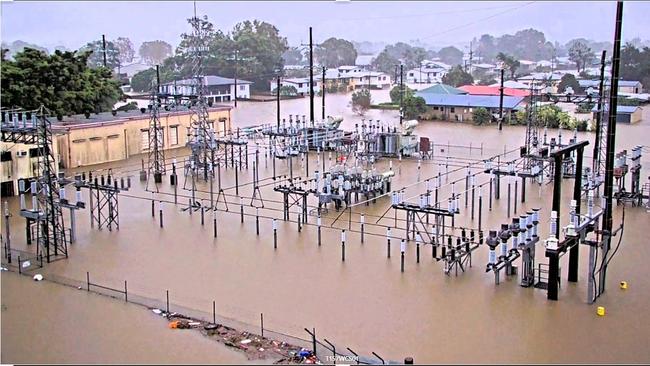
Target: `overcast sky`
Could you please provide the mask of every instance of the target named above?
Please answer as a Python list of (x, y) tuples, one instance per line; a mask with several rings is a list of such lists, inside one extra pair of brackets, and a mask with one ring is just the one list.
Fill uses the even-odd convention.
[[(228, 31), (238, 22), (248, 19), (260, 19), (276, 25), (292, 46), (308, 40), (308, 27), (312, 25), (315, 43), (333, 36), (353, 40), (383, 41), (391, 43), (419, 39), (424, 42), (438, 46), (451, 44), (460, 45), (485, 33), (500, 35), (531, 27), (543, 31), (547, 39), (563, 43), (574, 38), (613, 41), (616, 2), (610, 1), (585, 2), (515, 1), (498, 2), (478, 1), (459, 2), (351, 1), (344, 3), (329, 1), (214, 1), (197, 1), (197, 13), (207, 15), (217, 28)], [(46, 1), (1, 1), (2, 40), (8, 43), (17, 39), (51, 48), (60, 44), (74, 50), (105, 33), (108, 40), (123, 36), (129, 37), (137, 48), (142, 41), (162, 39), (176, 46), (179, 40), (179, 34), (189, 29), (186, 19), (193, 14), (193, 1)], [(628, 40), (637, 37), (650, 40), (650, 2), (628, 1), (624, 4), (623, 38)]]

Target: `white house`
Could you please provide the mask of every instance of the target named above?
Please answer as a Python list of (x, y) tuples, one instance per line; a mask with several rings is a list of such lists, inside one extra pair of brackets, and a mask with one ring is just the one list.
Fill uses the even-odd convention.
[(342, 65), (337, 68), (339, 74), (343, 74), (354, 73), (363, 71), (363, 68), (360, 66)]
[(411, 84), (422, 83), (426, 84), (435, 83), (442, 83), (442, 78), (447, 72), (449, 70), (441, 67), (422, 67), (413, 69), (407, 71), (405, 77), (407, 83), (413, 83)]
[[(204, 84), (206, 93), (205, 97), (209, 103), (213, 103), (224, 102), (234, 100), (235, 94), (235, 83), (236, 85), (236, 93), (237, 99), (250, 99), (250, 86), (252, 82), (244, 80), (238, 79), (237, 80), (214, 75), (208, 75), (203, 77)], [(161, 92), (165, 93), (181, 95), (195, 95), (195, 86), (196, 80), (192, 79), (185, 79), (167, 83), (161, 85)]]
[[(280, 84), (281, 87), (288, 86), (292, 86), (297, 90), (298, 95), (303, 96), (309, 95), (309, 87), (310, 81), (308, 77), (301, 78), (285, 78), (281, 79)], [(318, 81), (319, 80), (315, 75), (314, 80), (314, 86), (313, 90), (315, 94), (320, 90), (320, 85)], [(270, 88), (272, 92), (276, 92), (277, 82), (275, 81), (270, 81)]]

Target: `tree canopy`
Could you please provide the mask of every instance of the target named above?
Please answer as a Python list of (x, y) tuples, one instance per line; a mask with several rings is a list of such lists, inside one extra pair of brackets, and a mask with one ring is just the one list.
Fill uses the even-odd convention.
[(578, 41), (573, 44), (569, 50), (569, 56), (570, 60), (576, 63), (578, 71), (582, 70), (584, 71), (589, 62), (595, 57), (594, 52), (590, 49), (585, 42)]
[(504, 68), (509, 71), (511, 80), (512, 79), (514, 79), (516, 71), (520, 66), (520, 61), (516, 59), (512, 56), (502, 53), (504, 52), (499, 52), (499, 53), (496, 58), (499, 62), (501, 62)]
[(35, 109), (43, 105), (53, 112), (60, 118), (65, 115), (109, 111), (122, 95), (118, 82), (112, 78), (112, 71), (103, 67), (92, 68), (88, 67), (90, 52), (66, 52), (56, 51), (51, 56), (42, 51), (28, 48), (16, 54), (13, 60), (6, 60), (3, 52), (1, 80), (2, 90), (1, 102), (4, 107), (18, 107), (26, 109)]
[(172, 55), (172, 49), (171, 45), (164, 41), (160, 40), (155, 40), (153, 41), (149, 41), (143, 42), (139, 48), (138, 54), (139, 54), (143, 61), (150, 65), (161, 64), (164, 60)]
[(463, 52), (455, 47), (451, 46), (442, 48), (438, 52), (438, 56), (442, 62), (452, 65), (458, 65), (462, 64)]
[(315, 57), (319, 62), (329, 68), (338, 67), (344, 65), (355, 65), (357, 56), (357, 52), (353, 44), (349, 41), (333, 37), (326, 40), (317, 47), (315, 49), (314, 53)]
[(371, 92), (367, 89), (360, 89), (362, 90), (355, 91), (352, 95), (351, 99), (351, 103), (352, 111), (356, 114), (363, 116), (370, 107), (372, 102), (371, 97)]
[(645, 91), (650, 91), (650, 47), (644, 47), (640, 49), (636, 47), (631, 43), (627, 43), (622, 47), (621, 54), (621, 60), (620, 75), (623, 80), (636, 80), (641, 82)]
[(111, 41), (106, 41), (106, 50), (104, 51), (103, 43), (102, 40), (97, 40), (88, 43), (79, 50), (82, 52), (90, 52), (88, 59), (89, 66), (94, 68), (104, 66), (104, 52), (106, 52), (106, 67), (112, 70), (120, 65), (120, 52), (115, 43)]
[(371, 63), (377, 70), (387, 73), (391, 73), (395, 71), (395, 66), (401, 63), (404, 64), (405, 71), (419, 66), (422, 61), (431, 56), (431, 52), (427, 51), (421, 47), (414, 47), (401, 41), (393, 45), (387, 45), (379, 55), (373, 59)]
[(568, 91), (567, 89), (570, 87), (574, 94), (581, 94), (583, 91), (574, 75), (569, 73), (563, 75), (558, 86), (558, 93), (564, 93)]
[(474, 81), (472, 75), (464, 71), (462, 67), (456, 64), (446, 75), (443, 76), (442, 80), (443, 84), (445, 84), (456, 87), (464, 85), (471, 85)]
[(132, 62), (135, 56), (135, 52), (133, 44), (128, 37), (119, 37), (113, 42), (118, 51), (118, 58), (121, 65), (124, 65)]

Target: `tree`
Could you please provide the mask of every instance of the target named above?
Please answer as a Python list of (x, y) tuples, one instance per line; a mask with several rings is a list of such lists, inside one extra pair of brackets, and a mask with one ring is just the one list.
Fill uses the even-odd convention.
[(290, 85), (284, 85), (280, 87), (280, 95), (283, 96), (296, 96), (298, 93), (297, 89), (294, 86)]
[(88, 59), (89, 66), (94, 68), (104, 66), (104, 53), (106, 53), (106, 67), (111, 70), (119, 66), (120, 62), (119, 60), (120, 56), (119, 51), (114, 42), (106, 41), (106, 49), (104, 50), (102, 39), (88, 43), (79, 50), (82, 52), (90, 52)]
[(257, 90), (268, 90), (269, 85), (268, 82), (269, 75), (275, 75), (278, 70), (282, 70), (284, 65), (282, 56), (288, 48), (288, 43), (285, 37), (280, 36), (279, 31), (275, 26), (269, 23), (257, 20), (247, 21), (236, 24), (231, 34), (232, 40), (242, 56), (249, 59), (240, 63), (241, 77), (254, 82), (253, 88)]
[(139, 49), (138, 53), (144, 62), (150, 65), (161, 64), (164, 60), (172, 55), (172, 49), (171, 45), (164, 41), (160, 40), (153, 41), (147, 41), (142, 43)]
[(121, 65), (124, 65), (132, 62), (135, 54), (135, 50), (131, 41), (128, 37), (119, 37), (113, 42), (115, 46), (118, 50), (119, 54), (118, 58)]
[(147, 92), (151, 91), (154, 85), (154, 81), (156, 77), (156, 70), (153, 68), (141, 71), (132, 76), (130, 84), (133, 90), (137, 92)]
[(19, 52), (22, 52), (25, 48), (29, 48), (34, 49), (48, 53), (48, 50), (44, 47), (43, 47), (20, 40), (18, 40), (8, 43), (2, 42), (1, 48), (6, 50), (6, 58), (13, 58), (13, 56)]
[(630, 43), (626, 43), (622, 48), (621, 53), (621, 58), (620, 75), (623, 80), (637, 80), (641, 82), (645, 91), (650, 91), (650, 48), (646, 47), (639, 49)]
[(324, 41), (320, 46), (316, 47), (314, 54), (320, 63), (330, 68), (345, 65), (354, 65), (357, 57), (357, 52), (353, 44), (349, 41), (332, 37)]
[(367, 89), (362, 89), (358, 91), (355, 91), (352, 95), (351, 106), (352, 104), (352, 111), (356, 114), (363, 116), (370, 107), (372, 102), (371, 97), (370, 91)]
[(90, 51), (81, 53), (56, 51), (51, 56), (42, 51), (27, 48), (22, 52), (16, 54), (13, 61), (4, 59), (5, 51), (3, 54), (1, 80), (2, 88), (1, 105), (8, 108), (18, 107), (26, 109), (35, 109), (43, 105), (53, 112), (60, 119), (65, 115), (106, 111), (111, 110), (113, 106), (122, 96), (118, 82), (112, 78), (112, 72), (106, 68), (88, 68), (88, 60), (91, 55)]
[(490, 122), (492, 117), (490, 113), (486, 108), (480, 107), (478, 108), (473, 109), (472, 114), (472, 119), (475, 124), (479, 125), (486, 124)]
[(395, 57), (389, 54), (389, 52), (385, 49), (376, 57), (372, 59), (371, 63), (372, 67), (377, 70), (386, 73), (393, 73), (395, 70), (395, 65), (399, 64), (399, 60)]
[(283, 53), (282, 57), (285, 65), (302, 65), (306, 63), (304, 59), (304, 57), (302, 51), (296, 47), (290, 47)]
[(519, 60), (517, 60), (512, 56), (502, 53), (504, 52), (499, 52), (499, 53), (496, 58), (499, 62), (501, 62), (504, 68), (509, 71), (511, 80), (512, 78), (513, 80), (517, 69), (521, 66)]
[(443, 84), (450, 85), (456, 87), (464, 85), (470, 85), (474, 82), (473, 78), (470, 73), (465, 72), (461, 66), (456, 65), (445, 75), (443, 76), (442, 80)]
[[(391, 100), (392, 104), (398, 104), (400, 101), (400, 86), (398, 85), (392, 88), (389, 93)], [(402, 100), (403, 100), (410, 97), (414, 95), (415, 91), (413, 89), (409, 88), (405, 85), (403, 88), (404, 92)]]
[(569, 59), (576, 63), (578, 71), (584, 70), (589, 62), (594, 58), (594, 54), (592, 50), (588, 47), (586, 43), (578, 41), (573, 44), (569, 50)]
[(451, 46), (442, 48), (438, 52), (438, 56), (442, 62), (452, 65), (457, 65), (462, 64), (463, 52), (455, 47)]
[(565, 93), (569, 87), (573, 90), (573, 94), (581, 94), (583, 91), (578, 82), (573, 74), (567, 74), (563, 75), (558, 86), (558, 93)]
[(426, 101), (421, 97), (412, 94), (404, 99), (403, 103), (403, 107), (404, 117), (407, 119), (414, 119), (418, 118), (418, 116), (426, 111)]

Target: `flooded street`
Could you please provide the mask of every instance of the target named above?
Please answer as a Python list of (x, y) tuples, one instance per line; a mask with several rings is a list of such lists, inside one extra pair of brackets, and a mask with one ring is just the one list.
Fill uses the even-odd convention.
[[(495, 285), (493, 273), (485, 273), (488, 250), (485, 244), (472, 254), (472, 267), (449, 277), (443, 273), (443, 263), (431, 259), (431, 246), (423, 245), (421, 263), (416, 263), (414, 241), (407, 244), (405, 272), (400, 273), (399, 238), (404, 237), (404, 216), (401, 212), (391, 248), (391, 258), (387, 258), (386, 228), (395, 223), (389, 196), (374, 203), (354, 207), (351, 215), (333, 210), (323, 215), (322, 246), (317, 245), (316, 198), (310, 195), (308, 224), (298, 233), (296, 219), (299, 207), (291, 207), (290, 221), (282, 221), (282, 194), (273, 191), (272, 162), (260, 148), (260, 180), (264, 208), (260, 208), (260, 236), (255, 231), (255, 208), (249, 206), (252, 194), (252, 169), (240, 171), (239, 180), (246, 221), (241, 224), (233, 168), (222, 170), (222, 184), (229, 204), (218, 203), (218, 238), (213, 238), (212, 213), (206, 213), (204, 226), (199, 212), (182, 211), (192, 193), (179, 170), (178, 202), (175, 206), (168, 175), (157, 193), (146, 192), (144, 184), (138, 180), (140, 157), (113, 165), (118, 175), (132, 175), (132, 189), (119, 195), (119, 231), (91, 229), (88, 208), (77, 213), (77, 242), (69, 246), (69, 259), (48, 264), (41, 272), (85, 282), (89, 271), (95, 283), (119, 289), (127, 279), (130, 293), (163, 301), (168, 290), (171, 303), (210, 314), (215, 300), (218, 315), (256, 326), (263, 312), (265, 328), (307, 339), (305, 328), (315, 328), (319, 339), (326, 338), (343, 351), (347, 346), (363, 356), (376, 352), (385, 359), (401, 361), (411, 355), (417, 363), (579, 363), (633, 363), (650, 361), (650, 281), (650, 253), (646, 230), (650, 217), (644, 208), (627, 206), (622, 245), (609, 266), (606, 293), (593, 305), (587, 305), (587, 246), (580, 247), (579, 282), (567, 283), (568, 256), (560, 260), (562, 278), (558, 301), (548, 301), (544, 290), (520, 287), (518, 277), (502, 277), (501, 285)], [(189, 332), (178, 333), (140, 307), (43, 282), (37, 283), (2, 273), (2, 362), (209, 362), (245, 362), (245, 357)], [(468, 163), (476, 173), (483, 169), (482, 159), (514, 150), (504, 159), (515, 159), (524, 140), (524, 126), (505, 126), (503, 132), (492, 126), (429, 121), (421, 123), (414, 133), (428, 137), (438, 146), (433, 159), (423, 161), (418, 185), (417, 160), (394, 161), (393, 190), (409, 185), (406, 198), (424, 192), (424, 180), (449, 170), (448, 183), (465, 177)], [(233, 125), (239, 127), (275, 122), (276, 111), (274, 102), (241, 102), (232, 113)], [(541, 208), (541, 239), (548, 234), (552, 186), (528, 182), (526, 203), (518, 203), (517, 216), (532, 208)], [(645, 107), (643, 122), (617, 126), (617, 152), (650, 142), (650, 107)], [(494, 230), (507, 221), (505, 178), (501, 188), (501, 198), (488, 210), (488, 191), (483, 187), (482, 230)], [(352, 114), (348, 106), (350, 94), (327, 95), (326, 114), (344, 116), (342, 128), (350, 131), (361, 118)], [(18, 215), (19, 199), (10, 198), (12, 246), (20, 250), (36, 251), (25, 244), (24, 220)], [(309, 98), (282, 101), (281, 116), (309, 114)], [(477, 228), (477, 218), (472, 220), (463, 198), (455, 226)], [(561, 226), (566, 226), (573, 181), (564, 181)], [(397, 112), (370, 109), (365, 118), (396, 122)], [(158, 203), (155, 217), (151, 216), (151, 199), (164, 200), (164, 228), (159, 228)], [(52, 347), (31, 348), (33, 344), (54, 337), (67, 340)], [(198, 196), (209, 206), (209, 184), (197, 182)], [(389, 101), (388, 90), (373, 91), (373, 103)], [(340, 229), (347, 229), (345, 262), (341, 261)], [(643, 157), (642, 184), (646, 182), (650, 166), (650, 154)], [(278, 249), (273, 248), (272, 218), (278, 219)], [(367, 224), (364, 243), (360, 243), (360, 216), (363, 212)], [(547, 263), (541, 241), (537, 246), (537, 263)], [(320, 167), (315, 153), (310, 154), (310, 174)], [(296, 158), (293, 176), (304, 175), (305, 168)], [(277, 174), (289, 174), (286, 161), (276, 163)], [(181, 160), (188, 155), (184, 149), (165, 153)], [(382, 159), (376, 164), (378, 171), (387, 171), (390, 159)], [(592, 144), (585, 149), (585, 166), (591, 166)], [(615, 226), (619, 225), (623, 206), (615, 207)], [(606, 306), (607, 316), (597, 317), (596, 306)], [(444, 203), (451, 192), (448, 185), (440, 191)], [(320, 98), (315, 99), (315, 115), (320, 117)], [(484, 173), (476, 179), (480, 185), (490, 180)], [(593, 133), (579, 133), (579, 137), (593, 141)], [(619, 281), (629, 282), (627, 291), (618, 288)], [(473, 146), (478, 149), (442, 146), (447, 144)], [(464, 191), (464, 183), (456, 183), (456, 191)], [(566, 141), (573, 133), (563, 130)], [(57, 314), (55, 322), (46, 313)]]

